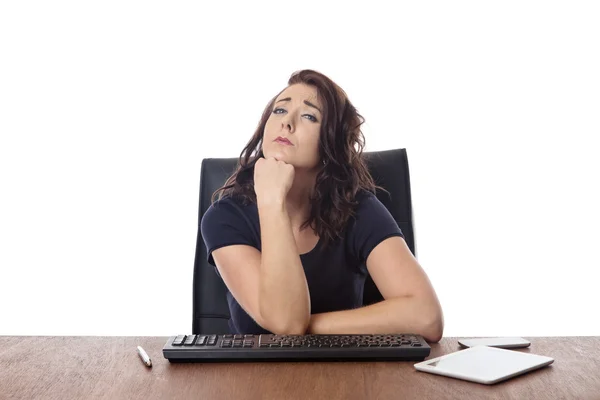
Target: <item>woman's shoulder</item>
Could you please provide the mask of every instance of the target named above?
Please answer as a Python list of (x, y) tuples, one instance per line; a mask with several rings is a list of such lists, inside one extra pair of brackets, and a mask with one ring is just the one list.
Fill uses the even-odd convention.
[(367, 213), (375, 208), (378, 208), (383, 205), (380, 201), (375, 194), (367, 190), (361, 190), (355, 195), (355, 200), (357, 203), (355, 210), (356, 215)]
[(379, 202), (376, 196), (372, 192), (362, 189), (354, 195), (354, 206), (350, 215), (347, 221), (347, 228), (350, 231), (357, 229), (357, 225), (361, 225), (366, 218), (367, 220), (372, 212), (374, 202)]
[(232, 195), (228, 195), (214, 201), (206, 210), (202, 219), (215, 219), (219, 220), (235, 218), (241, 218), (245, 220), (253, 220), (257, 213), (256, 206), (253, 202), (240, 196)]
[(383, 240), (391, 236), (403, 236), (398, 224), (395, 220), (390, 212), (373, 192), (363, 191), (355, 197), (358, 203), (352, 222), (348, 231), (348, 243), (353, 254), (354, 254), (362, 260), (366, 260), (371, 250)]
[(240, 198), (236, 196), (227, 195), (212, 201), (212, 202), (209, 207), (217, 208), (224, 204), (229, 205), (237, 205), (241, 204), (241, 200)]
[[(200, 223), (203, 236), (206, 232), (209, 236), (213, 232), (222, 231), (226, 232), (231, 230), (249, 232), (254, 232), (258, 223), (258, 213), (255, 205), (251, 201), (247, 202), (241, 197), (228, 195), (216, 200), (207, 208), (202, 217)], [(219, 230), (213, 229), (218, 226)]]
[(365, 189), (362, 189), (358, 191), (355, 197), (358, 201), (362, 201), (369, 200), (375, 198), (377, 198), (375, 194), (374, 193), (370, 191)]
[(257, 220), (253, 213), (250, 205), (244, 203), (243, 199), (227, 196), (214, 201), (206, 210), (202, 216), (200, 223), (200, 231), (208, 253), (208, 263), (215, 265), (211, 255), (212, 251), (225, 245), (238, 244), (246, 244), (260, 249), (260, 244), (257, 233)]
[(362, 190), (354, 197), (357, 203), (354, 210), (354, 214), (352, 219), (354, 228), (362, 228), (366, 225), (370, 226), (387, 221), (393, 221), (393, 218), (390, 212), (374, 193), (366, 190)]
[(226, 195), (216, 200), (209, 206), (207, 210), (213, 208), (211, 209), (226, 208), (234, 208), (242, 210), (251, 208), (255, 205), (253, 202), (239, 195)]

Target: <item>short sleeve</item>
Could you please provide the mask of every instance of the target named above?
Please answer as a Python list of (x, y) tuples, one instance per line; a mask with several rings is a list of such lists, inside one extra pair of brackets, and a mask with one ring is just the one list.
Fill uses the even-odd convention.
[(201, 222), (201, 232), (203, 240), (207, 250), (207, 260), (211, 265), (216, 266), (212, 256), (212, 252), (217, 249), (228, 245), (243, 244), (259, 248), (253, 236), (250, 219), (245, 215), (242, 207), (229, 198), (224, 198), (213, 203), (207, 210), (203, 216)]
[(368, 192), (365, 196), (360, 199), (358, 207), (356, 211), (355, 220), (351, 230), (349, 243), (352, 247), (352, 252), (358, 259), (361, 268), (366, 268), (366, 260), (373, 249), (380, 243), (386, 239), (393, 236), (405, 237), (398, 225), (389, 211), (374, 194)]

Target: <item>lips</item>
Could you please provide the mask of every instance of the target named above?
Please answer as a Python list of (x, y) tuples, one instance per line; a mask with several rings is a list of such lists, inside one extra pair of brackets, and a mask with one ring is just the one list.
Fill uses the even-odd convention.
[(289, 140), (280, 136), (273, 141), (288, 145), (294, 145)]

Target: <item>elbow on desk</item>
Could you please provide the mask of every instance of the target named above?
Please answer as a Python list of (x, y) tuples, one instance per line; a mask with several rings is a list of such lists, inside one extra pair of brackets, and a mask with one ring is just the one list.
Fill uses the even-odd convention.
[(308, 313), (304, 316), (300, 314), (290, 313), (284, 313), (284, 315), (273, 315), (273, 310), (268, 308), (260, 301), (258, 313), (260, 322), (257, 321), (261, 327), (269, 331), (274, 334), (281, 335), (301, 335), (306, 333), (310, 322), (310, 307), (309, 305)]
[(444, 321), (443, 316), (439, 316), (439, 317), (426, 324), (425, 325), (422, 330), (422, 335), (425, 340), (430, 343), (438, 343), (442, 339), (443, 335), (444, 325)]
[(268, 329), (274, 334), (281, 335), (302, 335), (306, 333), (308, 328), (308, 321), (304, 322), (299, 322), (284, 324), (272, 324), (272, 329)]
[(304, 335), (306, 332), (306, 330), (301, 328), (297, 328), (291, 327), (292, 328), (284, 329), (277, 329), (272, 331), (273, 334), (280, 335)]
[(304, 321), (298, 319), (291, 321), (275, 321), (261, 317), (262, 323), (259, 324), (265, 329), (276, 335), (304, 335), (307, 331), (310, 319), (307, 319)]

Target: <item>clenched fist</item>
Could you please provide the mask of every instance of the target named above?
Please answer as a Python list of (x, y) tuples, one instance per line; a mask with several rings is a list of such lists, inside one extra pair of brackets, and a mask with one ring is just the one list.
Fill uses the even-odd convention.
[(293, 165), (277, 160), (273, 157), (265, 158), (260, 157), (255, 164), (254, 171), (254, 187), (257, 199), (261, 204), (279, 204), (285, 201), (287, 194), (291, 187), (294, 179), (295, 171)]

